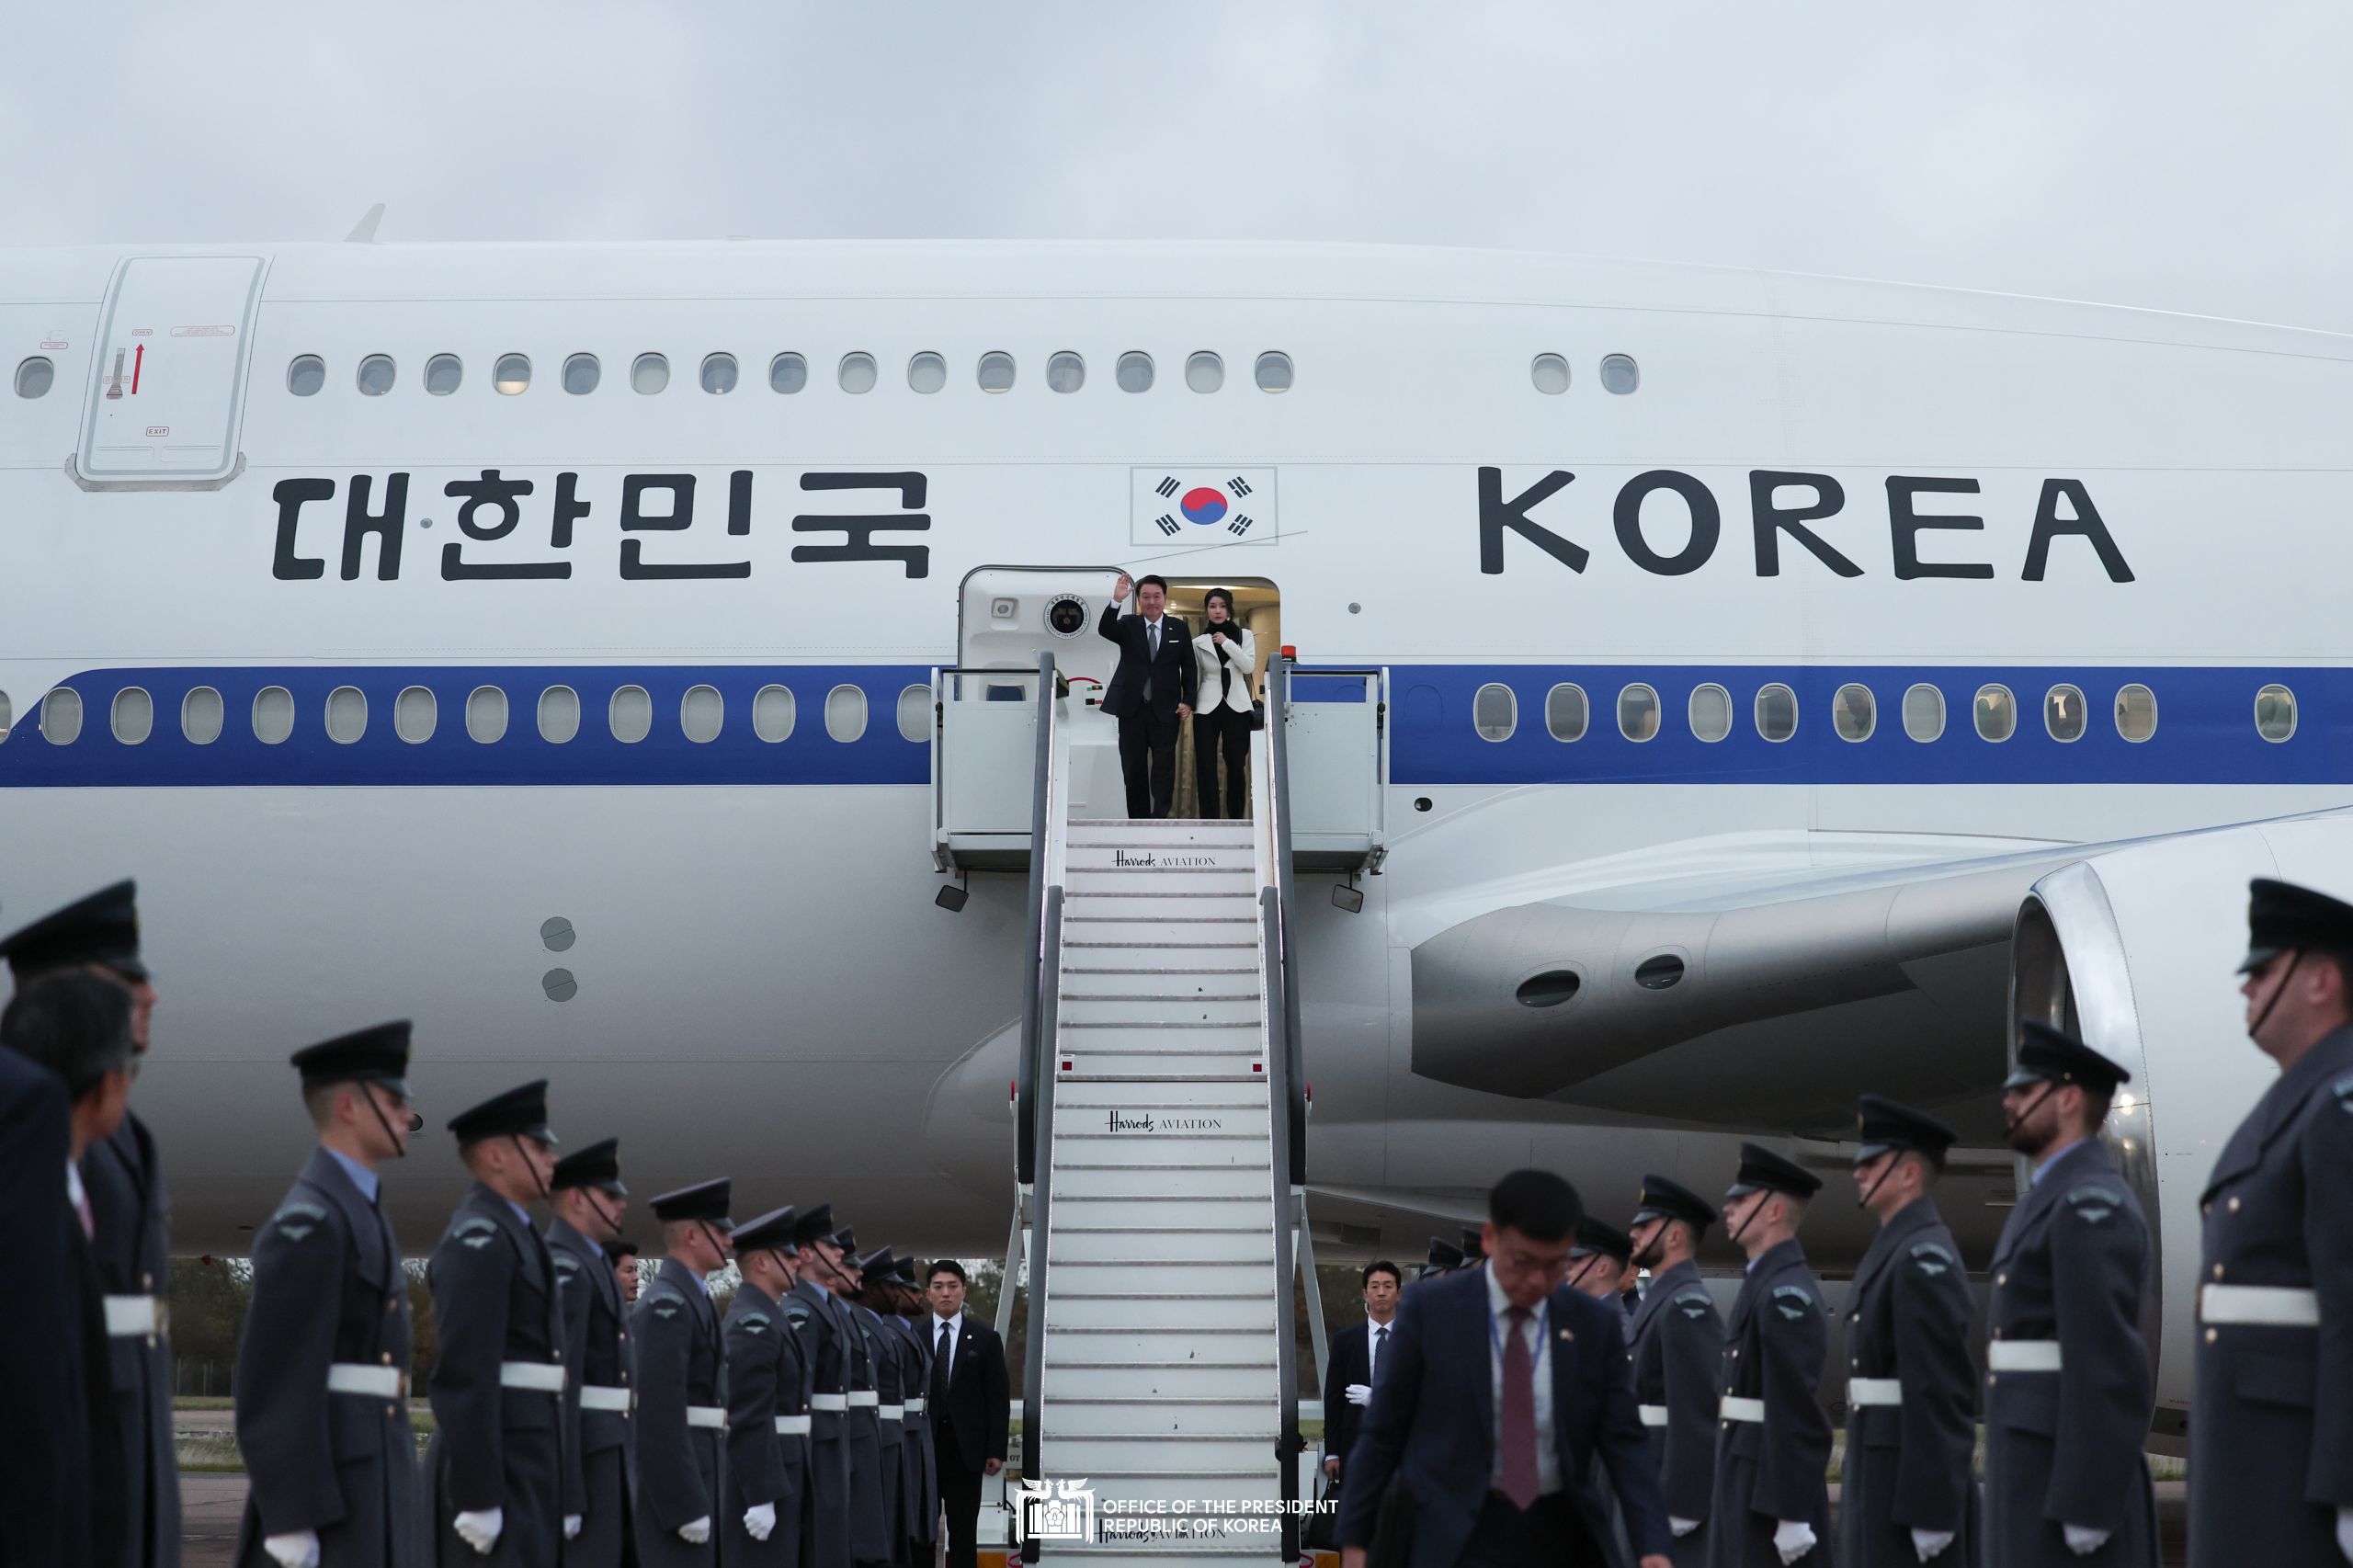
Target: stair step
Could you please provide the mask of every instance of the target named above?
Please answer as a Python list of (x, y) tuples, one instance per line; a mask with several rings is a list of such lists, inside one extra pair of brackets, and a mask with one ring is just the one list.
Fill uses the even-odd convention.
[(1188, 953), (1216, 951), (1255, 950), (1257, 945), (1255, 940), (1241, 941), (1208, 939), (1151, 941), (1128, 939), (1116, 940), (1102, 939), (1090, 936), (1081, 939), (1063, 941), (1064, 951), (1075, 949), (1087, 951), (1108, 950), (1132, 951), (1142, 950), (1182, 950)]
[(1059, 1305), (1067, 1299), (1091, 1300), (1097, 1296), (1142, 1300), (1187, 1300), (1195, 1295), (1270, 1301), (1275, 1294), (1274, 1263), (1270, 1245), (1261, 1256), (1211, 1260), (1155, 1260), (1055, 1258), (1049, 1288), (1049, 1298)]
[(1190, 1335), (1222, 1330), (1265, 1333), (1274, 1327), (1275, 1309), (1269, 1290), (1239, 1296), (1165, 1293), (1147, 1296), (1120, 1294), (1074, 1295), (1054, 1290), (1050, 1282), (1046, 1295), (1049, 1333), (1097, 1328), (1116, 1330), (1127, 1328), (1140, 1311), (1159, 1310), (1181, 1316)]
[[(1136, 1392), (1245, 1392), (1262, 1393), (1273, 1387), (1272, 1378), (1249, 1364), (1274, 1361), (1277, 1337), (1272, 1325), (1212, 1329), (1142, 1324), (1126, 1326), (1070, 1325), (1054, 1327), (1043, 1342), (1044, 1370), (1047, 1377), (1113, 1367), (1119, 1381), (1083, 1392), (1109, 1393)], [(1182, 1355), (1194, 1358), (1186, 1368), (1168, 1367), (1144, 1380), (1129, 1369), (1134, 1363), (1165, 1363)], [(1235, 1388), (1228, 1379), (1246, 1379)]]
[(1230, 1084), (1251, 1081), (1254, 1074), (1224, 1071), (1180, 1073), (1155, 1069), (1131, 1072), (1088, 1072), (1064, 1071), (1058, 1075), (1059, 1084), (1101, 1084), (1131, 1083), (1168, 1085), (1195, 1084)]
[(1142, 1106), (1159, 1110), (1191, 1112), (1233, 1109), (1266, 1109), (1268, 1098), (1261, 1085), (1242, 1085), (1221, 1090), (1189, 1089), (1172, 1091), (1165, 1096), (1157, 1096), (1148, 1088), (1127, 1087), (1093, 1089), (1056, 1094), (1056, 1108), (1104, 1109), (1115, 1106), (1124, 1108)]
[(1257, 869), (1256, 844), (1249, 838), (1226, 835), (1180, 842), (1171, 840), (1145, 843), (1120, 842), (1099, 835), (1066, 839), (1064, 867), (1067, 871), (1155, 871), (1172, 869), (1207, 869), (1256, 876)]
[[(1053, 1139), (1055, 1170), (1062, 1171), (1094, 1163), (1100, 1169), (1105, 1162), (1079, 1161), (1077, 1156), (1116, 1153), (1123, 1157), (1115, 1164), (1159, 1171), (1245, 1165), (1260, 1170), (1270, 1169), (1263, 1116), (1259, 1131), (1250, 1133), (1203, 1133), (1171, 1131), (1146, 1131), (1087, 1132), (1065, 1131), (1076, 1122), (1074, 1112), (1070, 1118), (1058, 1113)], [(1165, 1128), (1165, 1122), (1146, 1113), (1145, 1117), (1127, 1119), (1130, 1126), (1147, 1119)], [(1223, 1121), (1224, 1118), (1187, 1118), (1188, 1121)], [(1103, 1112), (1103, 1119), (1120, 1118), (1120, 1112)]]
[(1059, 977), (1059, 991), (1063, 1001), (1084, 1000), (1108, 1002), (1161, 1000), (1257, 1001), (1263, 997), (1260, 971), (1256, 963), (1243, 968), (1135, 970), (1063, 967)]
[(1070, 890), (1064, 893), (1065, 920), (1117, 916), (1134, 918), (1152, 916), (1211, 916), (1256, 924), (1259, 918), (1259, 904), (1254, 894), (1232, 893)]
[(1168, 1474), (1207, 1471), (1212, 1475), (1247, 1471), (1249, 1467), (1259, 1466), (1270, 1481), (1274, 1477), (1275, 1434), (1270, 1430), (1262, 1435), (1248, 1432), (1215, 1437), (1168, 1433), (1150, 1437), (1058, 1431), (1041, 1445), (1041, 1464), (1046, 1475), (1080, 1475), (1094, 1479), (1131, 1471), (1158, 1471)]

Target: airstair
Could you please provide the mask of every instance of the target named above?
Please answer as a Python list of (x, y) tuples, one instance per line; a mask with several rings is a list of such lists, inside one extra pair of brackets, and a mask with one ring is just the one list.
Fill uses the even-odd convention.
[[(1030, 1338), (1024, 1371), (1024, 1483), (1083, 1486), (1092, 1499), (1093, 1527), (1060, 1540), (1032, 1525), (1020, 1547), (1022, 1562), (1086, 1564), (1139, 1557), (1296, 1562), (1298, 1412), (1294, 1302), (1306, 1112), (1289, 944), (1283, 709), (1289, 672), (1279, 665), (1270, 676), (1267, 727), (1252, 751), (1253, 819), (1144, 821), (1076, 814), (1058, 716), (1040, 712), (1033, 892), (1038, 937), (1020, 1101), (1020, 1170), (1029, 1234)], [(1040, 692), (1053, 687), (1049, 654)]]

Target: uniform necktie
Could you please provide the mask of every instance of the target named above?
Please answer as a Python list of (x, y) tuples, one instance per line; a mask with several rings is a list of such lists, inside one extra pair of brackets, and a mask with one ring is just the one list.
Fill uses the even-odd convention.
[(1533, 1358), (1523, 1330), (1531, 1316), (1528, 1309), (1515, 1304), (1508, 1310), (1503, 1359), (1501, 1422), (1502, 1490), (1516, 1506), (1525, 1511), (1538, 1500), (1540, 1490), (1533, 1381)]

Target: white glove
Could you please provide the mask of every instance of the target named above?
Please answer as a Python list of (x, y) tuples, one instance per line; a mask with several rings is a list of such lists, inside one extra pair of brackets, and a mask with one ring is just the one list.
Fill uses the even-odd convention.
[(488, 1555), (494, 1549), (503, 1530), (503, 1508), (494, 1508), (487, 1510), (460, 1512), (454, 1517), (453, 1528), (479, 1554)]
[(1348, 1403), (1358, 1406), (1364, 1406), (1368, 1404), (1370, 1391), (1369, 1385), (1363, 1384), (1347, 1384), (1344, 1392)]
[(756, 1542), (765, 1542), (773, 1531), (776, 1522), (776, 1510), (773, 1503), (764, 1503), (749, 1506), (744, 1517), (744, 1527)]
[(2337, 1517), (2336, 1540), (2341, 1553), (2349, 1562), (2353, 1562), (2353, 1507), (2339, 1507)]
[(1691, 1534), (1699, 1528), (1700, 1521), (1670, 1516), (1668, 1520), (1672, 1535), (1677, 1538), (1681, 1538)]
[(1779, 1521), (1773, 1537), (1773, 1544), (1785, 1568), (1811, 1551), (1818, 1542), (1816, 1537), (1807, 1521)]
[(1919, 1562), (1926, 1563), (1949, 1547), (1955, 1537), (1955, 1532), (1914, 1529), (1910, 1532), (1913, 1544)]
[(708, 1515), (678, 1528), (676, 1533), (688, 1544), (699, 1546), (709, 1541), (710, 1531), (710, 1519)]
[(580, 1534), (585, 1525), (585, 1515), (569, 1515), (563, 1517), (563, 1524), (564, 1540), (575, 1540)]
[(2109, 1539), (2112, 1532), (2103, 1529), (2097, 1529), (2062, 1523), (2065, 1543), (2071, 1551), (2080, 1556), (2098, 1551)]
[(266, 1551), (283, 1568), (317, 1568), (321, 1559), (321, 1545), (315, 1530), (306, 1529), (265, 1537), (263, 1543)]

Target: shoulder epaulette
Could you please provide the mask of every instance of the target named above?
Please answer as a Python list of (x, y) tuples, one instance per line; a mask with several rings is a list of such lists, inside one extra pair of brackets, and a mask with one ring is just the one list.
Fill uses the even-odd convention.
[(770, 1324), (771, 1319), (765, 1313), (755, 1312), (743, 1314), (736, 1320), (739, 1325), (753, 1334), (760, 1334)]
[(2070, 1190), (2066, 1195), (2066, 1199), (2072, 1210), (2081, 1219), (2089, 1223), (2098, 1223), (2110, 1217), (2125, 1201), (2121, 1194), (2102, 1186), (2087, 1184)]
[(287, 1241), (298, 1243), (303, 1241), (327, 1219), (327, 1210), (318, 1206), (302, 1202), (288, 1202), (272, 1216), (271, 1222)]
[(467, 1219), (456, 1225), (451, 1234), (461, 1244), (473, 1249), (484, 1248), (499, 1233), (499, 1226), (495, 1221), (484, 1217), (475, 1216)]
[(1924, 1242), (1910, 1248), (1910, 1256), (1921, 1271), (1931, 1276), (1938, 1276), (1949, 1271), (1957, 1263), (1949, 1250), (1936, 1242)]
[(1771, 1301), (1784, 1317), (1794, 1320), (1802, 1318), (1815, 1308), (1813, 1294), (1800, 1286), (1782, 1286), (1773, 1289)]

